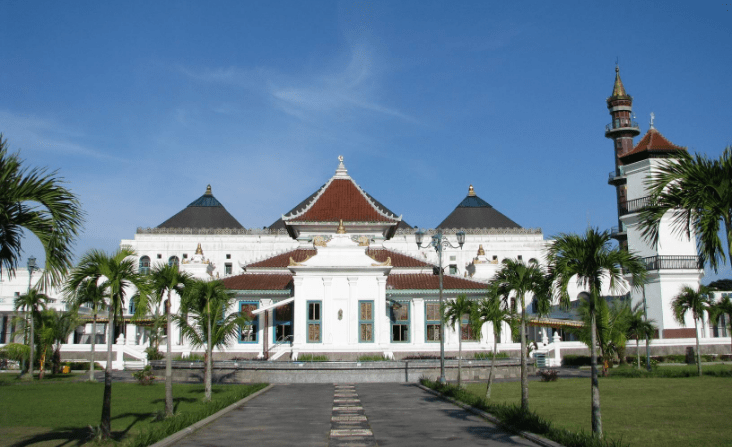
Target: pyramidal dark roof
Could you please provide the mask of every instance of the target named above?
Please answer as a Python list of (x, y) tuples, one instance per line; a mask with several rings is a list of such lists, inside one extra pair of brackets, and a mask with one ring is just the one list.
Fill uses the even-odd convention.
[(496, 228), (521, 228), (521, 226), (495, 209), (488, 203), (476, 195), (472, 185), (470, 185), (468, 195), (437, 227), (438, 229), (459, 228), (469, 229)]
[(241, 229), (243, 227), (224, 207), (212, 194), (210, 185), (208, 185), (205, 193), (182, 210), (158, 226), (157, 228), (195, 228), (218, 229), (230, 228)]

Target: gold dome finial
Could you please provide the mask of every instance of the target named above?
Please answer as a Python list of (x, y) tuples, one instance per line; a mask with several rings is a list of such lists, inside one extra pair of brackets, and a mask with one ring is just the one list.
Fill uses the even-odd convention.
[(202, 246), (201, 248), (201, 243), (198, 243), (197, 248), (195, 254), (198, 255), (203, 255)]
[(341, 218), (337, 230), (336, 234), (346, 234), (346, 232), (345, 228), (343, 224), (343, 220)]
[(205, 194), (208, 195), (212, 195), (211, 185), (209, 184), (208, 183)]
[(469, 191), (468, 196), (474, 196), (476, 195), (472, 184), (469, 187)]

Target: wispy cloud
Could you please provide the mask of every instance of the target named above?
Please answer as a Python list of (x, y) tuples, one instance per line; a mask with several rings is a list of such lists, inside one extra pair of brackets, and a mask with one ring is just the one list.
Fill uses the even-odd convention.
[(111, 160), (119, 163), (125, 160), (97, 149), (93, 149), (76, 141), (84, 138), (86, 135), (52, 119), (34, 116), (17, 114), (6, 110), (0, 110), (0, 122), (6, 138), (10, 137), (13, 147), (25, 147), (60, 154)]

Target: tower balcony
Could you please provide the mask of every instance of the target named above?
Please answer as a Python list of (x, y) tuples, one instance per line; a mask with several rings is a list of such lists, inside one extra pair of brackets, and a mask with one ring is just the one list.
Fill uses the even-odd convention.
[(703, 270), (703, 262), (699, 256), (688, 256), (666, 255), (658, 255), (649, 257), (642, 258), (642, 262), (645, 264), (648, 271), (672, 269)]
[(616, 226), (611, 227), (610, 233), (610, 237), (617, 240), (621, 242), (627, 239), (627, 232), (624, 225), (620, 227)]
[(622, 171), (622, 169), (617, 170), (619, 171), (614, 170), (609, 172), (608, 177), (608, 184), (613, 185), (618, 185), (626, 183), (627, 180)]
[(613, 134), (625, 133), (629, 133), (633, 135), (631, 136), (636, 136), (640, 134), (640, 130), (637, 122), (629, 119), (617, 119), (612, 122), (606, 125), (605, 137), (609, 138), (613, 138)]
[(648, 207), (651, 203), (651, 197), (649, 196), (631, 200), (619, 203), (618, 211), (618, 215), (622, 216), (639, 212)]

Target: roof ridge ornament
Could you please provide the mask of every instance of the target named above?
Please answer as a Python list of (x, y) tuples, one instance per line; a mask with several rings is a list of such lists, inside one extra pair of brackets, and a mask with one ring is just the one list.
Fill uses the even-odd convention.
[(338, 156), (339, 163), (334, 177), (341, 178), (350, 178), (350, 177), (346, 168), (343, 162), (345, 158), (341, 155)]
[(651, 112), (650, 115), (650, 129), (655, 129), (654, 124), (655, 115), (654, 112)]
[(473, 185), (469, 185), (469, 189), (468, 196), (476, 196)]
[(338, 234), (346, 234), (346, 232), (345, 228), (343, 224), (343, 220), (341, 218), (336, 232)]
[(210, 184), (208, 184), (205, 192), (205, 195), (212, 195), (212, 189)]

